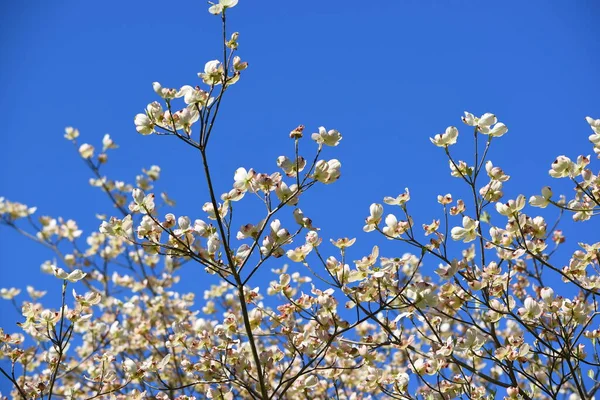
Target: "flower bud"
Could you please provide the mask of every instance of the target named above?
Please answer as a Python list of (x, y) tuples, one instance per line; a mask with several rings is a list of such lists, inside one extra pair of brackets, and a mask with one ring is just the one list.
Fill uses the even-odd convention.
[(303, 137), (303, 135), (304, 125), (300, 125), (291, 131), (289, 136), (290, 136), (291, 139), (299, 139)]

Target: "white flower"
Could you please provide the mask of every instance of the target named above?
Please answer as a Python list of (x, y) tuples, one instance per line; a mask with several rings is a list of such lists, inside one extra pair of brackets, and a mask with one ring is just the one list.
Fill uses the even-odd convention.
[(306, 161), (303, 157), (299, 156), (296, 160), (293, 161), (288, 158), (284, 156), (279, 156), (277, 160), (277, 165), (282, 168), (285, 174), (289, 177), (296, 177), (297, 173), (303, 171), (306, 165)]
[(524, 320), (529, 321), (533, 321), (537, 319), (542, 315), (543, 311), (539, 303), (531, 297), (527, 297), (524, 302), (524, 307), (519, 308), (518, 313)]
[(464, 216), (462, 221), (463, 227), (456, 227), (452, 228), (451, 233), (452, 238), (457, 241), (461, 240), (466, 243), (474, 240), (477, 236), (476, 232), (479, 222), (474, 220), (468, 216)]
[(386, 236), (391, 237), (395, 237), (397, 236), (398, 226), (398, 221), (394, 214), (388, 214), (385, 219), (386, 227), (383, 228), (383, 232)]
[(208, 85), (217, 85), (221, 83), (223, 72), (223, 68), (219, 60), (212, 60), (205, 63), (204, 73), (198, 73), (198, 76)]
[(509, 217), (513, 216), (523, 209), (526, 203), (525, 197), (523, 195), (519, 195), (516, 200), (512, 200), (512, 199), (505, 203), (496, 203), (496, 210), (502, 215)]
[(485, 165), (486, 171), (490, 179), (502, 182), (506, 182), (510, 177), (511, 176), (506, 175), (500, 167), (494, 167), (492, 162), (491, 161), (487, 161)]
[(117, 146), (112, 139), (109, 134), (105, 134), (102, 141), (103, 145), (103, 150), (104, 152), (109, 149), (114, 149), (118, 148), (118, 144)]
[(454, 144), (457, 142), (458, 134), (458, 128), (451, 126), (446, 128), (445, 132), (441, 134), (436, 135), (432, 138), (429, 139), (433, 144), (439, 147), (446, 147)]
[(134, 123), (136, 127), (137, 132), (143, 135), (148, 135), (154, 132), (154, 124), (146, 114), (141, 113), (136, 115), (134, 119)]
[(574, 167), (573, 162), (567, 157), (562, 155), (557, 157), (555, 161), (552, 164), (551, 169), (549, 173), (551, 177), (558, 178), (566, 177), (570, 175)]
[(158, 95), (164, 99), (169, 100), (174, 98), (178, 98), (183, 96), (183, 93), (180, 92), (173, 88), (165, 88), (158, 82), (153, 82), (153, 89)]
[(208, 238), (207, 243), (207, 249), (208, 253), (212, 255), (217, 253), (220, 247), (221, 243), (221, 242), (217, 234), (213, 234)]
[(586, 120), (592, 129), (595, 133), (595, 134), (600, 135), (600, 119), (594, 119), (588, 116), (587, 118), (586, 116)]
[(275, 191), (276, 195), (281, 202), (286, 202), (290, 205), (294, 205), (298, 204), (299, 200), (299, 196), (296, 196), (297, 192), (297, 185), (293, 183), (290, 187), (284, 182), (282, 181), (277, 184)]
[(477, 124), (477, 119), (474, 115), (470, 113), (465, 111), (464, 113), (465, 115), (462, 119), (463, 123), (470, 126), (476, 126)]
[(209, 99), (208, 92), (203, 90), (198, 87), (194, 87), (187, 85), (180, 87), (180, 92), (184, 94), (184, 102), (189, 105), (190, 104), (198, 104), (200, 107), (212, 104), (212, 98)]
[(405, 204), (406, 202), (410, 200), (410, 193), (408, 188), (405, 188), (405, 192), (399, 195), (395, 198), (386, 196), (385, 198), (384, 196), (384, 202), (389, 205), (396, 205), (401, 206)]
[(300, 262), (304, 261), (307, 255), (312, 251), (313, 247), (313, 246), (305, 244), (292, 250), (288, 250), (286, 253), (287, 257), (291, 260), (295, 262)]
[(132, 196), (134, 201), (129, 206), (129, 210), (132, 212), (140, 212), (145, 215), (148, 212), (152, 212), (155, 206), (154, 201), (154, 194), (150, 194), (146, 195), (144, 193), (141, 189), (137, 188), (132, 190)]
[(495, 115), (491, 113), (484, 113), (481, 117), (477, 118), (472, 113), (464, 112), (465, 116), (461, 119), (466, 125), (477, 127), (477, 130), (481, 133), (496, 137), (499, 137), (505, 134), (508, 130), (506, 126), (502, 123), (498, 123), (497, 119)]
[(322, 183), (327, 184), (333, 183), (335, 181), (340, 177), (341, 173), (341, 163), (337, 159), (333, 159), (327, 162), (323, 160), (318, 161), (315, 167), (315, 171), (313, 175), (314, 179)]
[(79, 148), (79, 152), (81, 156), (85, 159), (89, 159), (93, 157), (94, 153), (94, 148), (92, 145), (85, 143), (86, 144), (82, 144)]
[(54, 268), (54, 274), (57, 278), (69, 281), (74, 283), (84, 278), (87, 274), (80, 270), (81, 269), (76, 269), (70, 273), (69, 274), (61, 268)]
[(366, 232), (370, 232), (376, 229), (377, 225), (380, 223), (383, 212), (383, 206), (374, 202), (370, 207), (370, 216), (366, 220), (366, 225), (362, 228)]
[(189, 106), (183, 109), (176, 112), (172, 117), (175, 123), (175, 129), (181, 129), (189, 135), (193, 124), (198, 121), (199, 117), (199, 113), (197, 108), (193, 105), (189, 105)]
[(222, 13), (225, 9), (229, 8), (233, 8), (238, 2), (238, 0), (219, 0), (219, 3), (215, 4), (212, 4), (209, 8), (209, 12), (214, 15), (218, 15)]
[(553, 194), (550, 187), (546, 186), (546, 187), (542, 188), (542, 195), (540, 196), (531, 196), (529, 200), (529, 204), (534, 207), (546, 208), (545, 207), (550, 203), (549, 199), (550, 200)]
[(294, 210), (293, 214), (295, 222), (299, 225), (308, 229), (314, 230), (318, 230), (318, 228), (315, 228), (312, 224), (312, 220), (304, 215), (301, 209), (298, 208)]
[(233, 66), (236, 72), (237, 71), (241, 71), (247, 68), (248, 67), (248, 63), (246, 62), (242, 62), (240, 57), (239, 56), (235, 56), (233, 60)]
[(477, 125), (479, 129), (483, 133), (492, 125), (496, 123), (497, 123), (497, 119), (495, 115), (491, 113), (485, 113), (478, 119), (477, 124)]
[(496, 137), (500, 137), (504, 135), (504, 134), (508, 132), (508, 128), (502, 123), (498, 123), (486, 133), (490, 135), (491, 136)]
[(0, 289), (0, 297), (6, 300), (11, 300), (18, 295), (21, 291), (21, 290), (16, 288), (12, 288), (6, 289), (7, 288), (4, 288)]
[(339, 131), (333, 129), (328, 131), (322, 126), (321, 126), (318, 133), (313, 133), (311, 137), (316, 142), (320, 145), (337, 146), (342, 139), (342, 136)]
[(72, 127), (68, 127), (66, 128), (65, 129), (65, 133), (64, 137), (69, 140), (73, 140), (77, 138), (79, 136), (79, 132), (78, 129)]
[(249, 190), (254, 191), (252, 188), (252, 180), (255, 175), (253, 168), (248, 171), (244, 168), (239, 168), (235, 171), (234, 178), (234, 188), (244, 192)]
[(554, 299), (554, 291), (553, 289), (549, 287), (545, 287), (540, 290), (540, 295), (543, 301), (547, 304), (551, 304)]

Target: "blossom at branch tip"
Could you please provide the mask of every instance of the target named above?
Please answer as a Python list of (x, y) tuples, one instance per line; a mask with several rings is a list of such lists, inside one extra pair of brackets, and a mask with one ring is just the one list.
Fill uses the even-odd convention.
[(70, 282), (74, 283), (84, 278), (87, 274), (79, 269), (75, 269), (75, 270), (69, 273), (68, 273), (61, 268), (55, 267), (53, 272), (56, 277), (60, 279), (69, 281)]
[(553, 162), (549, 171), (550, 176), (554, 178), (561, 178), (571, 176), (574, 169), (575, 165), (568, 157), (560, 155), (556, 158), (554, 162)]
[(313, 230), (308, 232), (305, 237), (306, 241), (305, 244), (314, 247), (318, 247), (322, 242), (322, 238), (319, 237), (318, 232)]
[(458, 271), (462, 266), (462, 264), (460, 263), (455, 259), (451, 261), (451, 264), (440, 264), (438, 269), (434, 271), (435, 273), (445, 280), (451, 279)]
[(500, 137), (508, 132), (508, 128), (502, 123), (498, 122), (496, 116), (491, 113), (484, 113), (481, 117), (477, 118), (472, 114), (468, 112), (464, 112), (465, 115), (462, 117), (462, 121), (467, 125), (476, 127), (478, 131), (484, 134), (495, 137)]
[(144, 135), (148, 135), (154, 132), (154, 125), (151, 120), (146, 116), (148, 115), (142, 114), (140, 113), (135, 116), (134, 123), (136, 125), (136, 129), (140, 134)]
[(388, 239), (392, 239), (397, 237), (403, 234), (411, 227), (412, 223), (412, 218), (411, 220), (410, 216), (408, 221), (398, 221), (395, 215), (389, 213), (385, 219), (386, 226), (382, 230)]
[(245, 70), (248, 66), (248, 62), (242, 62), (240, 57), (239, 56), (235, 56), (233, 59), (233, 64), (232, 62), (235, 71), (238, 72)]
[(204, 73), (198, 73), (198, 77), (202, 79), (204, 83), (210, 86), (221, 84), (223, 79), (224, 74), (224, 70), (222, 65), (219, 60), (212, 60), (205, 63)]
[[(209, 202), (207, 202), (203, 205), (202, 210), (208, 214), (208, 218), (212, 220), (216, 220), (217, 219), (217, 215), (214, 208), (213, 203)], [(229, 208), (227, 202), (226, 202), (222, 204), (217, 204), (218, 208), (219, 216), (220, 218), (224, 218), (227, 214)]]
[(268, 236), (264, 237), (261, 248), (260, 247), (261, 252), (264, 256), (271, 255), (276, 258), (283, 256), (285, 253), (281, 246), (290, 242), (291, 236), (287, 229), (281, 227), (281, 221), (277, 220), (272, 221), (270, 225), (271, 230)]
[(505, 182), (509, 180), (510, 176), (506, 175), (503, 170), (499, 167), (495, 167), (491, 161), (487, 161), (485, 165), (485, 168), (488, 175), (490, 179), (502, 182)]
[(215, 232), (217, 230), (213, 226), (208, 224), (204, 221), (197, 218), (194, 222), (193, 230), (199, 235), (206, 238), (211, 234)]
[(105, 152), (109, 149), (114, 149), (118, 148), (118, 144), (117, 146), (112, 139), (109, 134), (105, 134), (102, 141), (103, 147), (103, 152)]
[(291, 260), (295, 262), (303, 262), (314, 247), (306, 244), (303, 245), (298, 247), (294, 249), (291, 249), (286, 252), (287, 257)]
[(132, 191), (133, 202), (129, 204), (129, 209), (132, 213), (139, 212), (143, 214), (150, 213), (154, 211), (155, 206), (153, 193), (146, 195), (144, 193), (141, 189), (137, 188)]
[(311, 138), (321, 146), (324, 145), (333, 147), (338, 145), (341, 140), (342, 140), (342, 136), (340, 132), (334, 129), (327, 131), (325, 127), (321, 126), (318, 133), (312, 133)]
[(293, 215), (295, 222), (299, 225), (305, 228), (312, 230), (319, 230), (319, 228), (315, 228), (312, 224), (312, 220), (304, 215), (304, 214), (301, 209), (298, 208), (294, 210)]
[(133, 232), (133, 224), (132, 220), (131, 215), (128, 215), (121, 220), (113, 217), (108, 221), (103, 221), (99, 229), (100, 232), (109, 236), (124, 237), (131, 237)]
[(154, 132), (155, 125), (163, 126), (166, 125), (164, 122), (165, 121), (164, 114), (162, 107), (159, 102), (152, 102), (147, 106), (145, 114), (140, 113), (136, 115), (134, 119), (134, 123), (136, 127), (137, 132), (143, 135), (148, 135)]
[(173, 88), (166, 88), (162, 86), (159, 82), (153, 82), (153, 90), (162, 98), (166, 100), (170, 100), (175, 98), (179, 98), (183, 96), (183, 93)]
[(443, 205), (447, 205), (452, 203), (453, 199), (452, 200), (452, 195), (449, 193), (445, 195), (438, 195), (437, 198), (438, 203), (442, 204)]
[(71, 127), (66, 127), (65, 129), (65, 133), (64, 137), (69, 140), (75, 140), (78, 136), (79, 138), (79, 133), (78, 129)]
[(73, 241), (77, 238), (80, 237), (83, 231), (79, 229), (75, 221), (73, 220), (69, 220), (60, 225), (60, 236), (69, 240), (69, 241)]
[(219, 15), (223, 13), (227, 8), (233, 8), (238, 2), (238, 0), (219, 0), (217, 4), (209, 2), (211, 5), (208, 10), (211, 14), (215, 15)]
[(92, 145), (85, 143), (86, 144), (82, 144), (79, 148), (79, 153), (81, 157), (85, 159), (89, 159), (93, 157), (94, 153), (94, 148)]
[(540, 296), (542, 299), (544, 303), (549, 305), (553, 303), (554, 297), (554, 290), (549, 287), (545, 287), (540, 290)]
[(457, 128), (453, 126), (449, 126), (444, 133), (438, 134), (429, 140), (435, 145), (439, 147), (447, 147), (456, 143), (459, 133)]
[(482, 187), (479, 192), (483, 199), (491, 202), (495, 202), (499, 200), (503, 197), (502, 182), (497, 180), (491, 180), (488, 184)]
[(449, 165), (451, 172), (451, 176), (459, 178), (463, 178), (471, 176), (473, 172), (473, 168), (467, 165), (465, 161), (459, 160), (458, 164), (452, 160), (449, 160)]
[[(157, 223), (148, 215), (144, 215), (137, 228), (137, 235), (138, 239), (142, 239), (146, 238), (153, 241), (158, 241), (161, 233), (161, 229)], [(173, 224), (171, 217), (174, 219), (174, 215), (173, 217), (172, 214), (167, 214), (166, 219), (166, 225), (168, 226)]]
[(587, 138), (591, 141), (590, 142), (594, 145), (594, 151), (598, 156), (599, 159), (600, 157), (600, 119), (594, 119), (590, 117), (586, 117), (586, 120), (592, 129), (594, 133)]
[(208, 254), (213, 255), (215, 255), (219, 249), (221, 245), (221, 241), (219, 237), (215, 232), (214, 234), (210, 235), (207, 241), (207, 250)]
[(320, 160), (316, 163), (313, 175), (313, 178), (318, 181), (325, 184), (330, 184), (336, 181), (340, 177), (341, 173), (341, 163), (337, 159), (333, 159), (328, 161)]
[(240, 200), (245, 196), (245, 192), (234, 187), (228, 192), (221, 195), (221, 200), (228, 202), (227, 201), (235, 202)]
[(200, 113), (195, 105), (192, 104), (187, 107), (176, 112), (175, 112), (169, 120), (174, 126), (176, 130), (183, 130), (186, 134), (190, 135), (191, 131), (192, 125), (199, 120)]
[(189, 85), (185, 85), (180, 88), (180, 92), (182, 93), (184, 98), (184, 102), (189, 105), (196, 105), (200, 108), (208, 106), (215, 100), (211, 97), (209, 99), (209, 94), (198, 86), (194, 87)]
[(542, 316), (543, 310), (539, 303), (531, 297), (527, 297), (524, 301), (523, 307), (519, 308), (518, 313), (522, 319), (526, 322), (534, 322)]
[(190, 218), (186, 216), (180, 216), (177, 220), (177, 221), (179, 228), (175, 229), (172, 233), (176, 236), (181, 236), (194, 230), (194, 228), (192, 227)]
[(509, 217), (513, 217), (517, 215), (519, 211), (523, 209), (526, 203), (525, 195), (520, 195), (514, 200), (508, 200), (508, 202), (504, 203), (499, 202), (495, 204), (496, 209), (501, 215)]
[(372, 203), (369, 210), (371, 214), (366, 219), (366, 225), (362, 228), (366, 232), (370, 232), (376, 229), (380, 222), (383, 214), (383, 206), (376, 203)]
[(0, 298), (7, 300), (11, 300), (15, 298), (16, 296), (20, 294), (21, 290), (22, 289), (13, 288), (5, 289), (7, 288), (3, 288), (1, 289), (0, 290)]
[(384, 203), (388, 204), (389, 205), (395, 205), (402, 206), (407, 202), (410, 200), (410, 193), (408, 188), (405, 188), (405, 192), (400, 194), (396, 198), (387, 196), (383, 199)]
[(462, 222), (463, 227), (456, 227), (452, 228), (451, 232), (451, 236), (453, 240), (458, 241), (462, 241), (466, 243), (470, 242), (476, 239), (477, 235), (477, 228), (479, 224), (479, 221), (476, 221), (471, 218), (467, 216), (464, 216)]
[(330, 241), (333, 245), (342, 250), (352, 246), (355, 243), (356, 239), (354, 238), (351, 239), (347, 238), (341, 238), (336, 240), (330, 239)]
[(285, 182), (281, 181), (276, 185), (275, 193), (278, 199), (282, 202), (287, 202), (287, 204), (292, 206), (297, 205), (299, 201), (299, 197), (297, 191), (297, 185), (293, 184), (288, 187), (288, 186)]
[(357, 268), (361, 270), (366, 270), (375, 264), (379, 255), (379, 247), (375, 245), (372, 249), (371, 253), (367, 256), (364, 257), (360, 260), (355, 260), (354, 262)]
[(550, 200), (553, 194), (551, 188), (548, 186), (544, 186), (542, 190), (541, 196), (535, 195), (530, 197), (529, 202), (530, 205), (534, 207), (545, 208), (549, 203), (550, 205)]
[(427, 236), (433, 233), (437, 232), (437, 231), (439, 228), (440, 224), (440, 220), (439, 219), (437, 220), (433, 220), (431, 224), (424, 224), (422, 225), (425, 232), (425, 236)]
[(84, 295), (78, 295), (75, 290), (74, 288), (72, 291), (73, 296), (78, 303), (83, 307), (91, 307), (91, 306), (99, 304), (102, 299), (102, 296), (97, 292), (89, 292)]
[(280, 156), (277, 160), (277, 164), (284, 172), (288, 177), (296, 177), (297, 173), (303, 171), (306, 165), (306, 160), (300, 155), (297, 160), (291, 160), (284, 156)]
[(596, 135), (599, 135), (593, 140), (590, 136), (590, 141), (591, 141), (595, 144), (596, 144), (600, 143), (600, 119), (594, 119), (588, 116), (587, 115), (586, 120)]
[(234, 188), (235, 188), (244, 192), (249, 191), (253, 192), (255, 191), (252, 184), (254, 176), (256, 175), (255, 170), (251, 169), (247, 171), (245, 168), (238, 168), (234, 174)]

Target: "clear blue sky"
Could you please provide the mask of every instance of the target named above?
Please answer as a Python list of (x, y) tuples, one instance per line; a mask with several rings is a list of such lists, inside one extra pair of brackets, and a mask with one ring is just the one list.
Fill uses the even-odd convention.
[[(311, 133), (320, 125), (340, 130), (345, 136), (340, 146), (327, 154), (342, 161), (342, 180), (335, 185), (316, 189), (303, 206), (328, 237), (357, 236), (360, 240), (356, 258), (381, 239), (360, 231), (370, 203), (411, 188), (411, 208), (419, 225), (437, 216), (436, 195), (455, 189), (442, 151), (431, 145), (428, 138), (452, 125), (459, 126), (464, 143), (471, 132), (459, 122), (462, 111), (493, 112), (509, 127), (509, 133), (495, 145), (490, 158), (512, 176), (505, 193), (536, 194), (543, 185), (556, 184), (546, 173), (557, 154), (574, 157), (591, 152), (585, 115), (600, 119), (600, 51), (599, 4), (594, 1), (514, 1), (492, 2), (460, 1), (258, 1), (243, 0), (230, 14), (230, 28), (241, 32), (239, 54), (251, 64), (226, 101), (211, 152), (220, 192), (231, 186), (234, 169), (240, 166), (275, 172), (275, 157), (292, 153), (288, 132), (302, 122)], [(65, 125), (79, 127), (83, 140), (99, 146), (102, 136), (109, 132), (121, 148), (112, 154), (107, 172), (112, 178), (132, 181), (141, 168), (156, 164), (164, 168), (161, 188), (178, 200), (178, 212), (199, 218), (205, 199), (195, 153), (172, 139), (137, 135), (132, 117), (156, 97), (150, 84), (155, 80), (172, 87), (199, 83), (196, 73), (202, 70), (205, 62), (218, 57), (219, 22), (201, 1), (71, 1), (55, 2), (4, 2), (0, 7), (0, 80), (3, 121), (0, 139), (0, 196), (39, 207), (38, 214), (75, 218), (87, 233), (98, 228), (97, 212), (112, 214), (108, 201), (86, 183), (90, 175), (69, 143), (62, 136)], [(31, 285), (56, 292), (60, 289), (55, 279), (40, 275), (39, 265), (52, 254), (4, 228), (0, 232), (0, 287)], [(13, 328), (17, 315), (4, 302), (0, 304), (0, 327)], [(579, 233), (596, 235), (593, 221)], [(0, 390), (6, 389), (6, 381), (0, 378)], [(400, 249), (383, 255), (403, 254)]]

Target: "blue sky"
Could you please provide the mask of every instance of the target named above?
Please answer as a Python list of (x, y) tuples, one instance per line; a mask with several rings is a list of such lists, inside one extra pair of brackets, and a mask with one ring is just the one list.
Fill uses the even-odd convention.
[[(342, 161), (342, 179), (337, 184), (316, 189), (302, 205), (327, 237), (357, 236), (360, 242), (355, 255), (357, 259), (382, 239), (361, 232), (369, 204), (410, 187), (413, 199), (410, 206), (419, 225), (439, 214), (435, 197), (458, 187), (448, 174), (447, 159), (427, 139), (450, 125), (458, 126), (465, 143), (471, 133), (459, 119), (465, 109), (479, 115), (490, 110), (509, 127), (509, 133), (495, 144), (489, 157), (512, 177), (505, 193), (537, 194), (542, 185), (561, 186), (546, 173), (557, 154), (571, 156), (591, 153), (585, 116), (600, 118), (600, 73), (600, 33), (597, 22), (600, 10), (596, 1), (516, 1), (494, 2), (457, 1), (242, 1), (230, 14), (230, 29), (241, 32), (239, 55), (251, 65), (226, 100), (210, 152), (220, 192), (230, 188), (234, 170), (240, 165), (274, 173), (276, 156), (293, 154), (288, 132), (302, 122), (311, 133), (321, 125), (342, 131), (343, 142), (325, 155)], [(205, 197), (196, 154), (173, 139), (137, 135), (132, 117), (155, 99), (151, 84), (155, 80), (172, 87), (200, 83), (196, 75), (207, 61), (219, 57), (219, 22), (201, 1), (153, 1), (53, 2), (39, 1), (3, 3), (0, 7), (0, 48), (2, 54), (0, 108), (4, 111), (0, 149), (0, 196), (39, 207), (38, 214), (74, 218), (87, 233), (98, 228), (97, 212), (111, 214), (110, 203), (86, 183), (90, 175), (71, 146), (62, 136), (65, 125), (79, 127), (83, 140), (99, 146), (102, 136), (109, 132), (121, 148), (112, 153), (107, 172), (112, 178), (132, 181), (142, 168), (157, 163), (164, 170), (159, 188), (178, 200), (177, 212), (200, 218)], [(51, 291), (49, 299), (57, 299), (60, 284), (39, 272), (39, 265), (53, 255), (7, 229), (0, 229), (0, 287), (33, 285)], [(5, 303), (0, 303), (0, 326), (10, 329), (18, 316)], [(597, 221), (569, 231), (583, 237), (597, 231)], [(385, 245), (395, 255), (405, 252)], [(469, 154), (470, 148), (462, 147), (461, 154)]]

